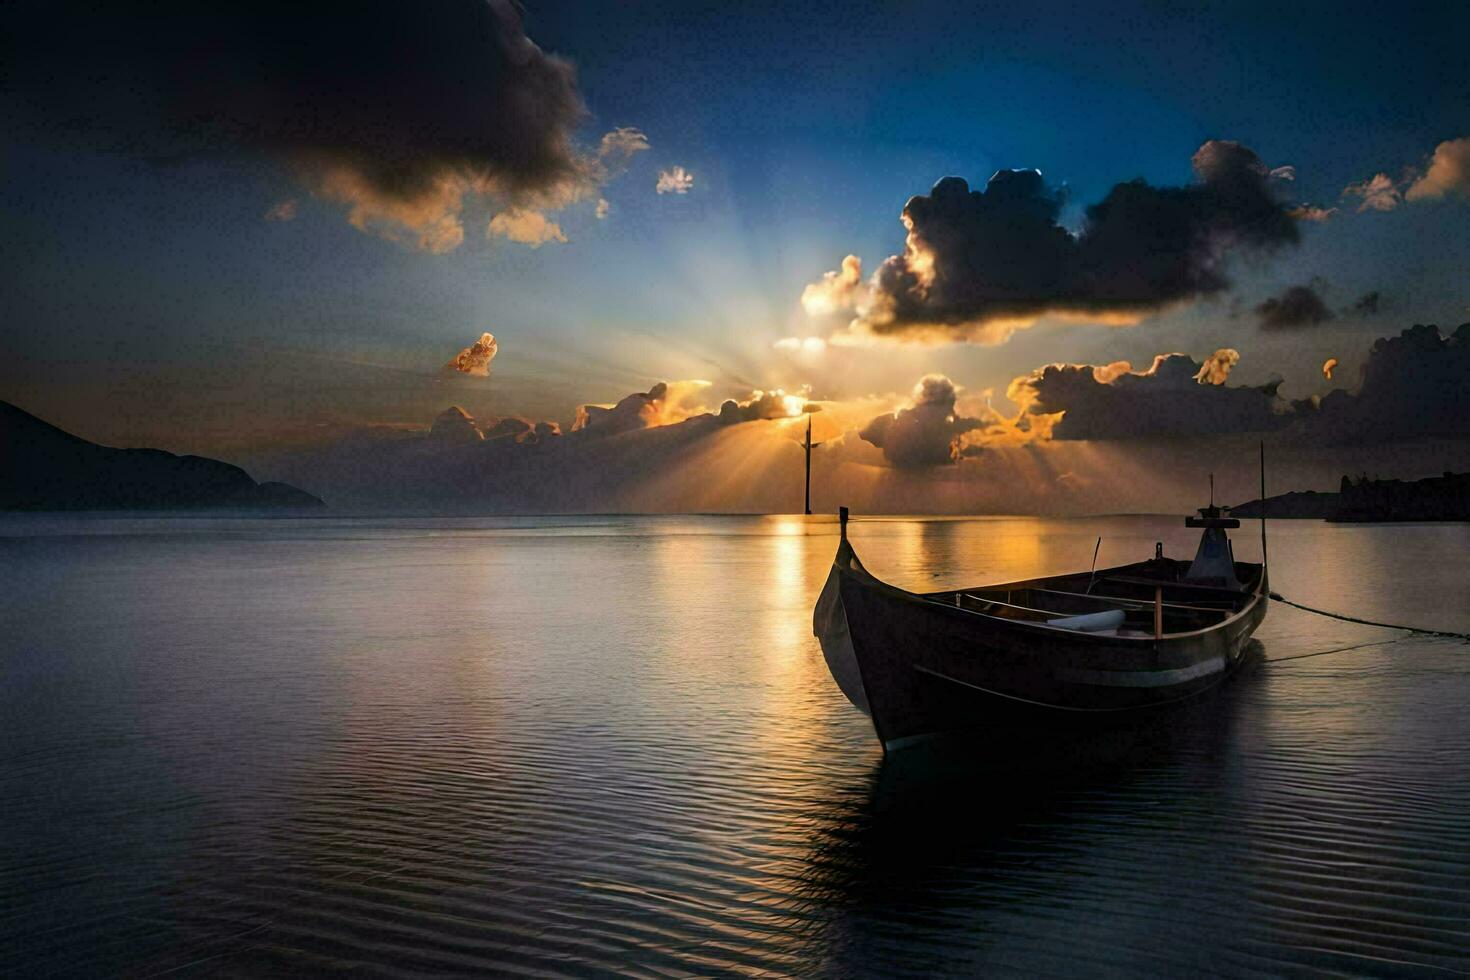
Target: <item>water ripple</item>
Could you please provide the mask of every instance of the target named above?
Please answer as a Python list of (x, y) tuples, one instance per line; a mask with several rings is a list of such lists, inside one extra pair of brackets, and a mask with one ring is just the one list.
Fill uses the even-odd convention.
[[(0, 970), (29, 976), (295, 973), (627, 975), (1241, 974), (1470, 972), (1470, 724), (1470, 660), (1462, 644), (1420, 638), (1272, 665), (1270, 659), (1383, 639), (1382, 632), (1272, 611), (1247, 672), (1217, 697), (1148, 726), (1055, 747), (950, 739), (884, 762), (867, 725), (832, 686), (808, 629), (810, 604), (831, 559), (831, 526), (793, 518), (511, 521), (54, 524), (0, 537), (5, 567), (1, 775), (5, 844), (0, 854)], [(863, 525), (875, 569), (899, 579), (937, 561), (941, 580), (977, 566), (1017, 575), (1089, 561), (1098, 522), (887, 522)], [(1349, 594), (1371, 616), (1364, 590), (1317, 559), (1319, 525), (1283, 529), (1272, 581), (1305, 602)], [(1383, 552), (1381, 602), (1417, 602), (1412, 569)], [(1467, 543), (1463, 528), (1419, 536), (1414, 568)], [(1174, 539), (1145, 519), (1110, 519), (1109, 541)]]

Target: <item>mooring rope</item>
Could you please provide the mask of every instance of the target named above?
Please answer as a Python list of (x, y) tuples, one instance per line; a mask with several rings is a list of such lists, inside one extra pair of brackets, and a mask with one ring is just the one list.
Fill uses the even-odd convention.
[(1270, 592), (1269, 598), (1295, 608), (1322, 616), (1352, 623), (1384, 628), (1402, 630), (1423, 635), (1459, 639), (1470, 642), (1470, 634), (1450, 631), (1437, 630), (1368, 620), (1322, 610), (1300, 604), (1287, 599), (1275, 592)]
[(1302, 654), (1279, 657), (1270, 657), (1264, 658), (1264, 663), (1277, 663), (1321, 656), (1380, 646), (1396, 644), (1408, 638), (1403, 636), (1388, 639), (1356, 644)]

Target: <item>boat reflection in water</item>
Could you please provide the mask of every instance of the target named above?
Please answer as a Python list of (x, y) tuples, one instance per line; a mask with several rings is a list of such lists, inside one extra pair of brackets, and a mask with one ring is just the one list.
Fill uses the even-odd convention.
[(1251, 955), (1233, 956), (1222, 948), (1222, 927), (1243, 942), (1271, 942), (1269, 930), (1242, 913), (1257, 861), (1252, 841), (1220, 830), (1243, 815), (1236, 737), (1263, 694), (1262, 646), (1251, 641), (1225, 697), (1196, 698), (1145, 718), (1099, 722), (1085, 738), (1036, 735), (1021, 743), (985, 732), (955, 732), (919, 742), (877, 762), (862, 800), (834, 801), (815, 821), (804, 890), (827, 909), (808, 945), (823, 957), (822, 973), (860, 975), (867, 964), (899, 960), (912, 975), (988, 973), (1008, 965), (1042, 975), (1118, 971), (1122, 962), (1169, 972), (1213, 956), (1214, 966), (1252, 964)]
[(1211, 504), (1185, 524), (1203, 531), (1192, 562), (1165, 557), (1160, 543), (1152, 559), (1121, 566), (973, 588), (924, 593), (906, 592), (880, 580), (864, 569), (847, 536), (847, 508), (841, 510), (841, 537), (833, 567), (815, 608), (813, 626), (834, 679), (852, 703), (871, 718), (880, 741), (889, 751), (940, 731), (971, 728), (1054, 731), (1094, 726), (1098, 721), (1180, 702), (1208, 690), (1229, 676), (1240, 663), (1247, 641), (1265, 616), (1268, 603), (1266, 565), (1236, 561), (1225, 529), (1240, 526)]
[[(1470, 896), (1469, 666), (1463, 645), (1273, 609), (1218, 692), (1162, 710), (1097, 719), (1084, 737), (961, 733), (884, 756), (869, 722), (836, 690), (810, 624), (839, 539), (835, 518), (743, 517), (412, 519), (99, 519), (0, 524), (0, 566), (13, 573), (0, 598), (8, 656), (0, 697), (5, 808), (0, 959), (14, 976), (307, 975), (353, 970), (381, 975), (1270, 975), (1465, 972)], [(920, 593), (1087, 568), (1099, 533), (1103, 567), (1152, 554), (1193, 555), (1200, 532), (1173, 518), (874, 518), (852, 526), (854, 543), (875, 575)], [(1308, 604), (1470, 631), (1463, 595), (1470, 525), (1386, 527), (1283, 521), (1272, 538), (1271, 585)]]

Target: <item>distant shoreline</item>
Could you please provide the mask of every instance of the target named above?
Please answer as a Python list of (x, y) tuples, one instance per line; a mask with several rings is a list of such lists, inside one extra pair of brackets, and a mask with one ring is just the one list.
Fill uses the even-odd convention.
[[(1442, 476), (1410, 481), (1342, 478), (1340, 490), (1335, 492), (1298, 491), (1265, 498), (1264, 515), (1269, 519), (1317, 519), (1341, 523), (1454, 522), (1470, 520), (1470, 475), (1445, 472)], [(1259, 518), (1262, 514), (1262, 501), (1257, 499), (1229, 508), (1231, 515), (1238, 518)]]

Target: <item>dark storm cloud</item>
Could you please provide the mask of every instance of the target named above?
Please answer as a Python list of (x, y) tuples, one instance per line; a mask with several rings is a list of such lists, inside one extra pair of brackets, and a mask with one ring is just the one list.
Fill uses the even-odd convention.
[(1234, 250), (1267, 250), (1298, 242), (1298, 225), (1274, 188), (1269, 169), (1252, 150), (1231, 141), (1210, 140), (1192, 158), (1196, 181), (1184, 187), (1155, 187), (1140, 179), (1117, 184), (1101, 202), (1088, 207), (1082, 232), (1074, 236), (1057, 222), (1065, 199), (1034, 170), (1001, 170), (979, 191), (959, 177), (944, 177), (928, 194), (910, 198), (901, 216), (909, 232), (904, 255), (890, 257), (878, 268), (865, 292), (843, 297), (859, 314), (851, 327), (854, 333), (901, 338), (1000, 342), (1017, 326), (1048, 313), (1125, 318), (1228, 288), (1223, 259)]
[(353, 223), (400, 226), (424, 249), (445, 252), (464, 237), (456, 215), (466, 193), (493, 193), (535, 206), (555, 206), (580, 197), (618, 161), (576, 151), (571, 134), (586, 114), (570, 62), (542, 51), (524, 33), (519, 8), (508, 0), (444, 0), (430, 4), (383, 2), (308, 4), (274, 1), (102, 5), (67, 1), (14, 3), (4, 15), (9, 121), (59, 136), (74, 134), (156, 159), (244, 151), (289, 160), (318, 194), (350, 205)]
[(562, 434), (558, 422), (533, 422), (529, 420), (514, 416), (502, 418), (492, 425), (481, 427), (486, 442), (501, 439), (510, 440), (517, 444), (537, 444), (546, 440), (558, 437)]
[(941, 375), (929, 375), (920, 380), (913, 393), (910, 406), (872, 419), (859, 433), (862, 439), (880, 448), (889, 463), (899, 468), (917, 468), (955, 463), (964, 453), (960, 438), (964, 433), (984, 427), (985, 421), (958, 416), (956, 412), (957, 389), (951, 380)]
[[(1426, 438), (1470, 439), (1470, 323), (1446, 337), (1433, 325), (1417, 325), (1391, 338), (1377, 339), (1370, 351), (1357, 392), (1334, 388), (1328, 395), (1286, 402), (1277, 396), (1278, 380), (1261, 386), (1229, 386), (1221, 374), (1183, 354), (1159, 355), (1147, 372), (1131, 372), (1126, 363), (1105, 366), (1052, 365), (1015, 380), (1007, 394), (1055, 440), (1125, 440), (1283, 430), (1289, 439), (1316, 444), (1371, 444)], [(1336, 367), (1334, 357), (1323, 368)]]
[(1380, 307), (1381, 297), (1379, 291), (1375, 290), (1364, 294), (1353, 304), (1352, 312), (1359, 315), (1366, 316), (1377, 314)]
[(1010, 397), (1027, 406), (1028, 413), (1039, 415), (1066, 413), (1050, 428), (1051, 438), (1063, 440), (1109, 440), (1219, 434), (1277, 429), (1288, 420), (1285, 406), (1276, 395), (1277, 381), (1258, 387), (1211, 383), (1210, 362), (1201, 363), (1184, 354), (1159, 355), (1147, 371), (1135, 374), (1126, 364), (1101, 367), (1086, 365), (1051, 365), (1013, 383)]
[(1356, 394), (1338, 388), (1319, 400), (1304, 400), (1294, 404), (1306, 434), (1336, 443), (1376, 443), (1428, 437), (1470, 438), (1470, 322), (1445, 337), (1435, 325), (1415, 325), (1395, 337), (1377, 339), (1362, 370), (1362, 380)]
[(1295, 285), (1287, 288), (1281, 295), (1268, 298), (1255, 308), (1260, 326), (1265, 329), (1280, 329), (1315, 325), (1335, 318), (1313, 285)]
[(481, 442), (484, 438), (477, 426), (474, 418), (466, 410), (459, 406), (451, 406), (439, 414), (434, 420), (427, 438), (429, 442), (437, 445), (454, 446)]

